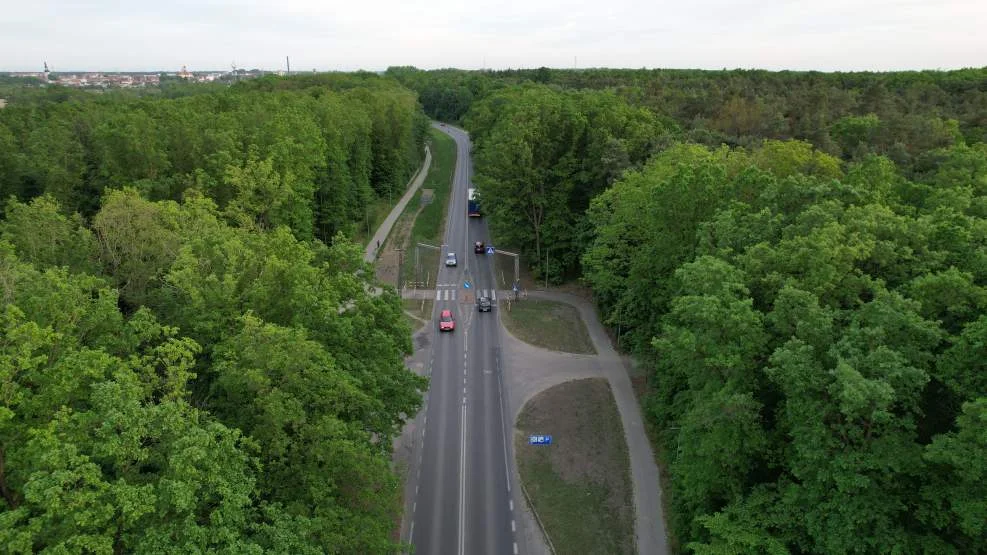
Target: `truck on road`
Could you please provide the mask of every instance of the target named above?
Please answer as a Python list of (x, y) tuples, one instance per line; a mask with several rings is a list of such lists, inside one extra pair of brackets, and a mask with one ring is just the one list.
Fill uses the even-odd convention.
[(468, 188), (468, 217), (482, 217), (480, 210), (479, 199), (475, 188)]

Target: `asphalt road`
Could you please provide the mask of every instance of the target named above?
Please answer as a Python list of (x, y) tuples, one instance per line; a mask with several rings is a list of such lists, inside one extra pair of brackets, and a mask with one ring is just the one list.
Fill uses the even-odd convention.
[(500, 366), (500, 337), (496, 313), (479, 313), (476, 308), (474, 291), (495, 289), (492, 256), (474, 254), (472, 244), (478, 240), (487, 242), (487, 227), (482, 219), (467, 217), (467, 191), (472, 173), (469, 138), (464, 131), (450, 127), (440, 127), (457, 143), (457, 159), (441, 260), (449, 252), (456, 252), (459, 263), (455, 268), (440, 267), (438, 274), (438, 288), (455, 293), (441, 296), (434, 304), (433, 322), (437, 322), (440, 310), (451, 309), (456, 319), (456, 331), (442, 334), (436, 329), (429, 363), (431, 382), (422, 423), (423, 439), (409, 538), (417, 554), (480, 554), (501, 555), (518, 553), (509, 468), (508, 434), (503, 393), (503, 376)]

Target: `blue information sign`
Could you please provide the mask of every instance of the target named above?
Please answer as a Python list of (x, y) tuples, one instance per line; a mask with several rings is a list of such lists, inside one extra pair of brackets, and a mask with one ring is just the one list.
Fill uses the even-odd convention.
[(495, 254), (495, 247), (491, 246), (488, 246), (486, 249), (486, 254), (490, 255), (491, 254)]
[(529, 438), (529, 445), (550, 445), (552, 442), (552, 435), (530, 435)]
[(467, 289), (471, 288), (471, 284), (469, 281), (465, 281), (464, 284), (464, 288), (468, 288)]

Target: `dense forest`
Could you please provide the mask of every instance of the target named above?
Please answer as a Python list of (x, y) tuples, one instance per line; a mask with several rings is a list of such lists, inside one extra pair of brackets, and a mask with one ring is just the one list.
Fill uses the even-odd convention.
[(937, 72), (835, 74), (749, 71), (618, 70), (474, 72), (393, 68), (388, 73), (418, 91), (428, 115), (464, 123), (476, 142), (477, 187), (498, 240), (520, 248), (534, 272), (555, 280), (579, 279), (591, 288), (602, 315), (650, 371), (645, 411), (655, 430), (668, 484), (669, 527), (683, 550), (703, 554), (768, 553), (987, 553), (987, 192), (987, 69)]
[(0, 191), (4, 199), (0, 246), (0, 551), (7, 553), (392, 553), (396, 548), (392, 534), (402, 506), (398, 479), (391, 467), (391, 443), (407, 416), (416, 413), (426, 383), (403, 367), (411, 339), (396, 293), (386, 288), (381, 295), (360, 247), (346, 238), (363, 220), (367, 203), (397, 193), (420, 162), (427, 122), (413, 93), (389, 79), (367, 74), (260, 80), (229, 87), (174, 87), (147, 94), (96, 94), (59, 88), (20, 91), (0, 113)]

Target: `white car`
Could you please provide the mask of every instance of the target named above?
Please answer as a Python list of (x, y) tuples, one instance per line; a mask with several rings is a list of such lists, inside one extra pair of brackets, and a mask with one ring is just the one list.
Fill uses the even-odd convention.
[(455, 253), (451, 252), (447, 254), (445, 262), (445, 266), (449, 267), (453, 267), (457, 266), (457, 259)]

